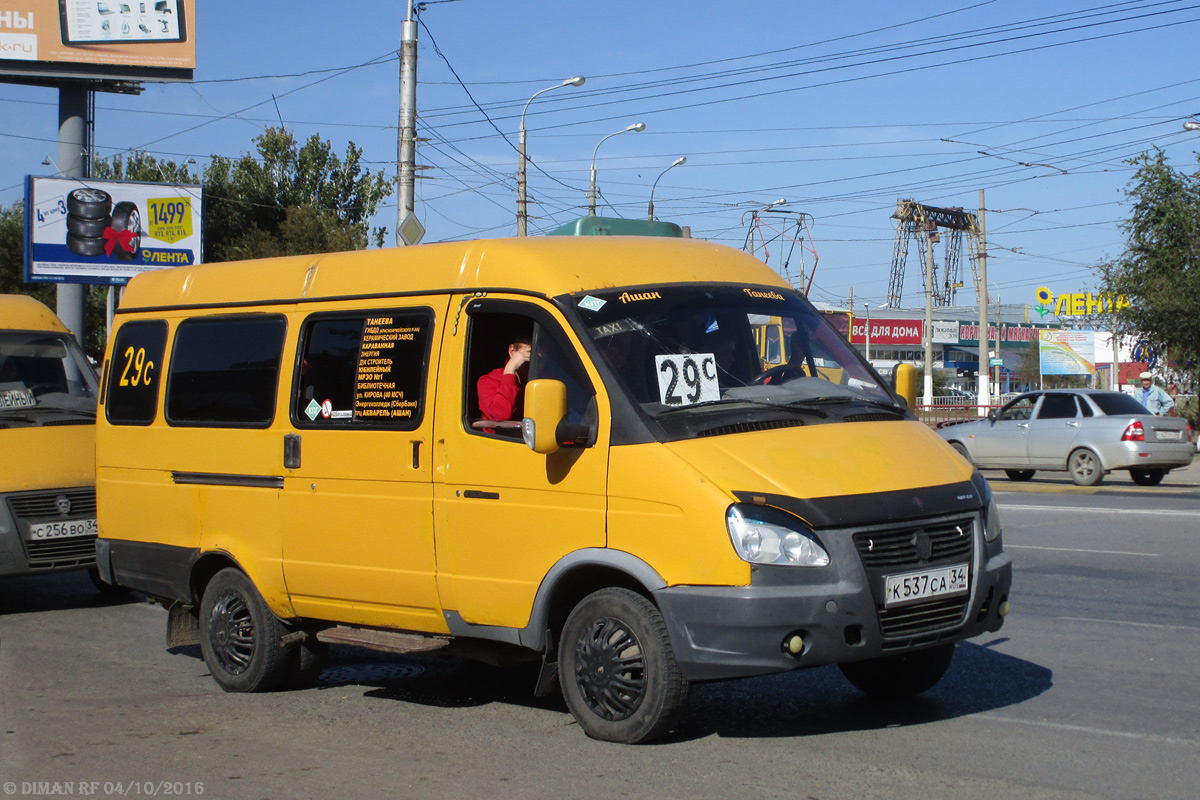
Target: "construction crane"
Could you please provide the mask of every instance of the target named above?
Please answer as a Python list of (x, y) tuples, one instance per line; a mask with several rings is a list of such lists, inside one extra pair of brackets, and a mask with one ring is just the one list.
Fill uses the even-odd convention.
[(941, 240), (940, 228), (947, 232), (941, 270), (934, 261), (932, 278), (933, 294), (932, 303), (936, 306), (954, 305), (956, 289), (962, 286), (959, 278), (964, 234), (968, 242), (970, 263), (974, 285), (978, 296), (979, 287), (978, 260), (980, 245), (980, 233), (976, 215), (960, 208), (941, 208), (923, 205), (910, 199), (898, 200), (896, 209), (892, 216), (897, 222), (894, 250), (888, 293), (887, 308), (899, 308), (903, 289), (905, 265), (910, 241), (915, 237), (921, 249), (932, 254), (932, 246)]

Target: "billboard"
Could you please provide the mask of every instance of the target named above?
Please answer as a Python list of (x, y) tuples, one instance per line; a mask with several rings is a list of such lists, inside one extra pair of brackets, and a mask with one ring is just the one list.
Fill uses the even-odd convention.
[(191, 80), (195, 66), (195, 0), (0, 0), (0, 80), (16, 81), (67, 78), (110, 80)]
[(26, 181), (25, 269), (27, 281), (109, 284), (123, 284), (140, 272), (165, 267), (200, 263), (202, 239), (202, 191), (200, 186), (30, 177)]
[(1040, 331), (1039, 350), (1040, 369), (1043, 376), (1052, 375), (1094, 375), (1096, 370), (1095, 335), (1093, 331), (1052, 329)]

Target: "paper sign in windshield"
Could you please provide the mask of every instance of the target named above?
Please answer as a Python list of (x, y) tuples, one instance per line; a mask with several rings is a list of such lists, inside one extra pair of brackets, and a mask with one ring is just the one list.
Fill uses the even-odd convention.
[(683, 406), (719, 400), (720, 396), (715, 355), (711, 353), (694, 353), (655, 356), (660, 392), (660, 401), (667, 406)]

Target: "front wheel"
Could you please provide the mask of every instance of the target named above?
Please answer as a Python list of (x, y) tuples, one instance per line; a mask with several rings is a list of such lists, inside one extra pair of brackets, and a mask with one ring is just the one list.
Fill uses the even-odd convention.
[(883, 699), (892, 699), (912, 696), (931, 689), (943, 676), (949, 667), (954, 653), (954, 643), (862, 661), (840, 664), (839, 668), (852, 685), (870, 696)]
[(1137, 484), (1143, 486), (1154, 486), (1161, 483), (1165, 475), (1166, 470), (1160, 469), (1145, 469), (1141, 470), (1135, 469), (1131, 469), (1130, 473), (1132, 480)]
[(203, 657), (214, 679), (227, 692), (252, 692), (267, 691), (277, 688), (294, 669), (292, 654), (280, 642), (285, 632), (283, 624), (268, 608), (248, 577), (236, 568), (226, 568), (216, 574), (205, 589), (200, 606), (200, 641)]
[(1103, 480), (1104, 472), (1098, 456), (1091, 450), (1083, 448), (1073, 452), (1068, 459), (1068, 471), (1074, 483), (1083, 486), (1096, 486)]
[(1035, 474), (1035, 470), (1029, 470), (1009, 469), (1004, 471), (1010, 480), (1018, 482), (1025, 482), (1031, 480)]
[(674, 657), (663, 618), (656, 607), (644, 597), (626, 589), (607, 588), (587, 596), (572, 611), (563, 628), (560, 646), (560, 676), (565, 703), (585, 733), (592, 738), (619, 743), (640, 743), (667, 734), (686, 707), (689, 686)]

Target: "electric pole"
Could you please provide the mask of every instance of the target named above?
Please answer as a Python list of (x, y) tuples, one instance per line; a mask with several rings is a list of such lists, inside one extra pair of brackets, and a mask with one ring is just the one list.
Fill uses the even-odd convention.
[(417, 25), (414, 15), (413, 0), (407, 0), (407, 18), (402, 25), (400, 69), (400, 91), (397, 190), (398, 203), (396, 239), (398, 245), (417, 244), (424, 232), (414, 215), (414, 199), (416, 143), (417, 36)]
[(979, 189), (979, 240), (977, 301), (979, 305), (979, 355), (977, 404), (979, 408), (979, 416), (986, 416), (987, 408), (991, 403), (989, 382), (990, 366), (987, 329), (988, 322), (987, 252), (984, 189)]

